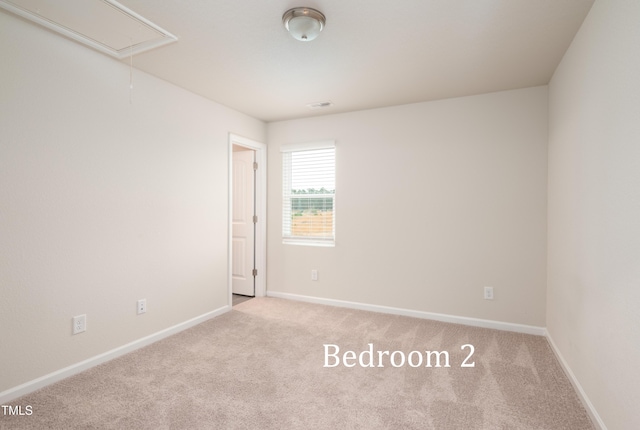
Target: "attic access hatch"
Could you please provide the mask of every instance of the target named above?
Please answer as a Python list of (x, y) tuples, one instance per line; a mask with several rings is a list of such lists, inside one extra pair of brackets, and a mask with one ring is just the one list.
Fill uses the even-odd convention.
[(107, 54), (120, 59), (177, 41), (177, 37), (115, 1), (109, 0), (0, 0), (0, 7)]

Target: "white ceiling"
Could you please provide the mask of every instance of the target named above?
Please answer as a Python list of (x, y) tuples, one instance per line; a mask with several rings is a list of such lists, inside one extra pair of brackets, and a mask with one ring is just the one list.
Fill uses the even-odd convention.
[[(177, 36), (179, 42), (137, 55), (133, 59), (135, 67), (217, 102), (267, 122), (323, 114), (358, 110), (499, 91), (547, 84), (591, 6), (594, 0), (317, 0), (302, 1), (282, 0), (119, 0), (122, 4)], [(313, 7), (323, 12), (327, 19), (326, 28), (315, 41), (297, 42), (283, 28), (281, 18), (285, 11), (296, 6)], [(321, 110), (311, 110), (305, 105), (330, 100), (335, 106)]]

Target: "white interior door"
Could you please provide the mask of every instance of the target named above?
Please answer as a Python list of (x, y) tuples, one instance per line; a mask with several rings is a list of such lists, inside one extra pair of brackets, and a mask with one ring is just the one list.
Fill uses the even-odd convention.
[(255, 151), (250, 149), (234, 145), (232, 165), (233, 172), (232, 241), (232, 293), (255, 297), (255, 279), (253, 274), (255, 266), (255, 226), (254, 222), (255, 208), (255, 173), (254, 169)]

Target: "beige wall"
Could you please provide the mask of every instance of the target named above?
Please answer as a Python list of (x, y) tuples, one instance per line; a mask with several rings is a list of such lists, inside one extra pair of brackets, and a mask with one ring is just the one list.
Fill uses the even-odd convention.
[(604, 422), (609, 429), (640, 429), (640, 366), (640, 229), (640, 2), (628, 0), (605, 1), (597, 0), (550, 82), (548, 286), (547, 325), (551, 336)]
[[(227, 138), (229, 131), (264, 142), (265, 124), (135, 70), (133, 104), (129, 104), (129, 66), (0, 11), (0, 221), (0, 387), (2, 391), (227, 305)], [(71, 317), (85, 313), (88, 317), (88, 332), (71, 337)], [(135, 316), (135, 300), (146, 297), (149, 311), (143, 316)]]
[[(268, 124), (269, 160), (268, 291), (294, 294), (538, 326), (545, 326), (546, 235), (547, 87), (527, 89)], [(281, 244), (281, 145), (335, 138), (337, 151), (336, 248), (323, 248)], [(494, 286), (495, 301), (483, 301), (483, 286)], [(319, 271), (319, 282), (310, 281), (311, 268)]]

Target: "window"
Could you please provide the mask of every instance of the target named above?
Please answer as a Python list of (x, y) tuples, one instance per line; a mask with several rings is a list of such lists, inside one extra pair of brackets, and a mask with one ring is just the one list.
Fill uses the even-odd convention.
[(335, 145), (333, 141), (328, 141), (308, 144), (284, 145), (281, 150), (283, 158), (283, 239), (285, 243), (291, 243), (332, 246), (335, 239)]

